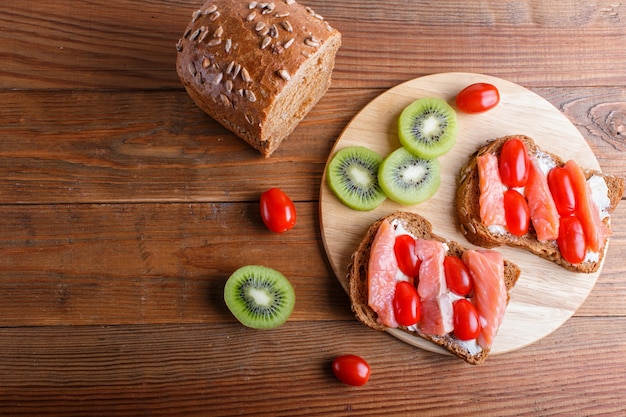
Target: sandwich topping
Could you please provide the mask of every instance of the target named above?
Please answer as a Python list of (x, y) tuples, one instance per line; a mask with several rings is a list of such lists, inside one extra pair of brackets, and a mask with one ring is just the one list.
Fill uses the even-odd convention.
[(477, 157), (480, 193), (479, 201), (481, 222), (488, 227), (491, 233), (498, 234), (509, 233), (516, 236), (523, 236), (529, 233), (531, 225), (539, 242), (555, 242), (564, 259), (574, 265), (587, 261), (596, 261), (611, 231), (602, 220), (607, 217), (610, 204), (607, 185), (602, 176), (596, 175), (587, 180), (581, 167), (571, 160), (561, 166), (557, 166), (550, 156), (540, 151), (531, 155), (527, 150), (523, 141), (513, 138), (505, 142), (499, 155), (485, 154)]
[(404, 327), (409, 330), (435, 337), (451, 337), (473, 354), (490, 348), (504, 316), (508, 298), (504, 278), (504, 262), (500, 253), (492, 250), (466, 250), (461, 257), (450, 255), (448, 245), (441, 241), (417, 238), (404, 228), (400, 220), (389, 221), (385, 219), (381, 223), (371, 246), (368, 267), (368, 304), (377, 315), (380, 323), (391, 328)]

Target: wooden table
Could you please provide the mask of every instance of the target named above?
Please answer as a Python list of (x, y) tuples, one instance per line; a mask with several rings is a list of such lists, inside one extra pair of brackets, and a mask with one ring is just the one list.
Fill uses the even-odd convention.
[[(585, 303), (560, 329), (526, 348), (490, 358), (478, 368), (445, 356), (420, 350), (359, 324), (352, 315), (348, 299), (331, 270), (321, 240), (318, 209), (320, 182), (328, 153), (345, 126), (363, 106), (394, 85), (423, 75), (454, 71), (485, 73), (517, 83), (544, 97), (565, 114), (588, 141), (605, 173), (626, 174), (626, 4), (612, 0), (564, 2), (525, 1), (437, 2), (391, 0), (380, 4), (354, 0), (304, 0), (344, 34), (331, 89), (270, 160), (262, 157), (199, 110), (184, 91), (175, 72), (176, 42), (201, 1), (40, 0), (2, 2), (0, 9), (0, 415), (385, 415), (623, 415), (626, 405), (626, 204), (620, 204), (613, 216), (614, 233), (601, 276)], [(269, 332), (243, 328), (227, 311), (221, 294), (225, 280), (239, 266), (257, 263), (275, 267), (291, 279), (297, 294), (296, 309), (287, 324)], [(264, 228), (257, 209), (260, 192), (276, 185), (293, 197), (299, 215), (296, 228), (280, 236)], [(331, 373), (330, 361), (344, 352), (362, 355), (373, 366), (368, 385), (357, 389), (340, 384)]]

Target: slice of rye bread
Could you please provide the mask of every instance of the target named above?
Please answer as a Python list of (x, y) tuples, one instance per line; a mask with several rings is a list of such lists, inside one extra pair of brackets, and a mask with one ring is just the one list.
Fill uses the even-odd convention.
[[(604, 247), (600, 252), (597, 260), (587, 260), (579, 264), (572, 264), (563, 259), (555, 241), (538, 242), (532, 223), (528, 233), (520, 237), (515, 236), (509, 233), (503, 234), (493, 234), (481, 221), (480, 216), (479, 199), (480, 193), (477, 163), (477, 157), (490, 152), (498, 157), (502, 145), (511, 138), (517, 138), (524, 141), (530, 155), (535, 155), (540, 152), (552, 158), (558, 167), (564, 165), (566, 161), (556, 155), (539, 148), (531, 138), (523, 135), (512, 135), (499, 138), (486, 144), (470, 157), (469, 163), (461, 169), (456, 196), (456, 210), (460, 229), (469, 242), (482, 247), (491, 248), (503, 245), (522, 248), (575, 272), (592, 273), (598, 270), (605, 255)], [(621, 200), (624, 190), (624, 179), (616, 176), (605, 175), (600, 172), (583, 168), (587, 179), (594, 175), (601, 175), (607, 184), (610, 203), (609, 212), (613, 211)], [(610, 228), (609, 217), (604, 219), (605, 224)]]
[[(368, 267), (371, 245), (382, 221), (386, 219), (391, 222), (395, 220), (416, 238), (420, 238), (439, 241), (447, 244), (449, 248), (448, 255), (461, 256), (467, 249), (456, 242), (448, 240), (433, 233), (431, 223), (421, 216), (412, 212), (397, 211), (374, 222), (367, 231), (357, 250), (353, 253), (350, 265), (348, 269), (349, 293), (353, 311), (358, 320), (370, 327), (377, 330), (384, 330), (388, 329), (377, 321), (377, 314), (368, 306)], [(399, 329), (408, 333), (422, 338), (441, 346), (453, 354), (471, 364), (481, 364), (487, 357), (490, 350), (485, 349), (473, 354), (452, 335), (439, 336), (427, 335), (400, 325)], [(513, 263), (505, 260), (504, 278), (507, 292), (514, 287), (521, 272), (520, 268)]]

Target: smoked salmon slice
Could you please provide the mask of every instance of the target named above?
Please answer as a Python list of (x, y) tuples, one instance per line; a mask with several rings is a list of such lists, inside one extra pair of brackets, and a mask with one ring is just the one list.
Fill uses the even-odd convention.
[(446, 291), (445, 271), (443, 266), (446, 250), (443, 243), (438, 241), (422, 239), (416, 239), (415, 244), (415, 252), (421, 261), (419, 272), (419, 280), (417, 290), (419, 295), (422, 300), (426, 300), (435, 299)]
[(528, 181), (525, 188), (525, 196), (527, 200), (530, 213), (530, 218), (536, 233), (538, 241), (543, 242), (550, 240), (556, 240), (559, 235), (559, 230), (560, 218), (553, 198), (549, 188), (546, 175), (541, 171), (535, 158), (531, 156), (529, 167)]
[(395, 294), (396, 280), (396, 273), (399, 267), (396, 259), (394, 250), (395, 238), (395, 232), (393, 227), (388, 220), (384, 219), (381, 223), (372, 244), (370, 251), (370, 256), (368, 264), (368, 304), (378, 316), (378, 321), (382, 324), (388, 327), (394, 328), (398, 327), (393, 308), (393, 299)]
[(492, 154), (488, 153), (477, 157), (477, 163), (479, 178), (480, 195), (479, 200), (480, 216), (482, 223), (487, 226), (498, 225), (502, 226), (506, 225), (504, 205), (504, 192), (506, 188), (503, 184), (499, 173), (498, 158)]
[(573, 183), (576, 203), (576, 217), (578, 217), (583, 227), (583, 231), (588, 249), (594, 252), (599, 252), (602, 248), (606, 239), (610, 234), (610, 230), (601, 220), (598, 207), (592, 199), (590, 190), (584, 172), (576, 162), (570, 160), (563, 166), (569, 173)]
[(466, 250), (461, 257), (467, 266), (474, 281), (474, 302), (480, 318), (482, 328), (477, 340), (478, 344), (484, 349), (490, 348), (503, 319), (507, 303), (507, 292), (504, 280), (504, 262), (501, 254), (495, 250)]
[(423, 333), (431, 335), (445, 335), (453, 330), (453, 309), (452, 302), (447, 292), (445, 277), (444, 260), (446, 252), (446, 248), (442, 242), (423, 239), (415, 239), (415, 251), (421, 261), (417, 290), (421, 300), (421, 319), (420, 328)]
[(442, 336), (448, 334), (454, 330), (453, 306), (452, 301), (448, 293), (445, 293), (434, 299), (423, 300), (420, 306), (421, 316), (420, 329), (424, 334), (433, 335), (438, 335)]

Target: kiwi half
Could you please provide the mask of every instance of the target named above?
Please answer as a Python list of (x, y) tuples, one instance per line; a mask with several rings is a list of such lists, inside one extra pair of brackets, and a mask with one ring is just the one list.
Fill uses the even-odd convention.
[(271, 268), (255, 265), (248, 265), (240, 268), (233, 273), (226, 282), (224, 289), (224, 300), (231, 313), (245, 326), (257, 329), (268, 329), (276, 327), (284, 323), (292, 313), (295, 303), (295, 293), (291, 284), (283, 274)]
[(428, 159), (420, 158), (411, 153), (404, 148), (399, 148), (386, 157), (381, 165), (379, 172), (379, 182), (384, 192), (391, 200), (404, 205), (412, 205), (420, 203), (432, 197), (440, 185), (440, 165), (437, 159)]
[(409, 151), (418, 157), (430, 159), (443, 155), (451, 149), (455, 142), (458, 130), (458, 124), (455, 111), (444, 99), (432, 97), (417, 99), (403, 110), (398, 120), (398, 136), (401, 144)]
[(333, 157), (327, 166), (327, 181), (330, 188), (343, 204), (355, 210), (368, 211), (378, 207), (386, 198), (378, 182), (378, 171), (383, 158), (373, 150), (362, 146), (351, 146), (340, 150)]

